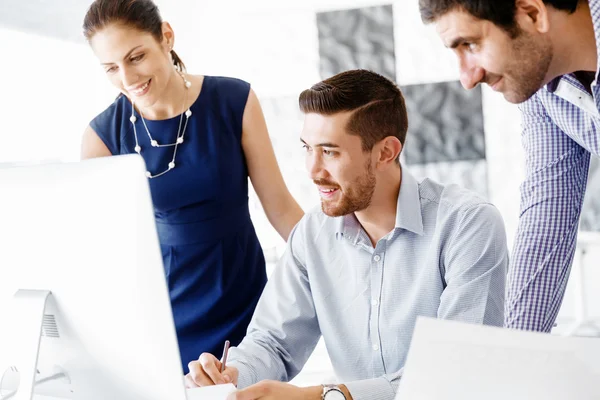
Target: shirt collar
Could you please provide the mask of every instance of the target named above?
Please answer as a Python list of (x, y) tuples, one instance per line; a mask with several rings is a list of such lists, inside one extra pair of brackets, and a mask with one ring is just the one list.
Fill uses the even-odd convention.
[[(402, 166), (401, 173), (401, 183), (397, 203), (395, 229), (404, 229), (415, 233), (422, 236), (424, 232), (422, 217), (421, 206), (418, 181)], [(338, 228), (336, 230), (336, 238), (343, 236), (356, 244), (360, 238), (361, 228), (360, 224), (355, 215), (353, 213), (339, 218)]]
[(419, 187), (418, 182), (406, 168), (402, 168), (402, 179), (398, 199), (396, 213), (396, 220), (395, 227), (398, 228), (407, 230), (420, 235), (424, 234)]
[(564, 76), (565, 75), (555, 78), (548, 83), (545, 87), (548, 92), (553, 93), (555, 92), (561, 80), (562, 80)]

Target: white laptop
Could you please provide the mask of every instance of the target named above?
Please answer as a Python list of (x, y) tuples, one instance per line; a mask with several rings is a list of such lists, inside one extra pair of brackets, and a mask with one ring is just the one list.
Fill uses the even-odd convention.
[(397, 400), (548, 400), (600, 400), (600, 338), (586, 338), (563, 337), (546, 334), (505, 329), (420, 317), (416, 325), (406, 364), (397, 395)]

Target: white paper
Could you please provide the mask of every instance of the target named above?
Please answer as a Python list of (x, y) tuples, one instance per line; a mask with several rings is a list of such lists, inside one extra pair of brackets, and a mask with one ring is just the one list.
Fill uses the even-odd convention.
[(534, 399), (555, 400), (575, 399), (580, 400), (600, 399), (600, 338), (561, 337), (555, 335), (498, 328), (421, 317), (417, 322), (397, 396), (397, 400), (436, 400), (440, 399), (481, 400), (530, 400)]
[(225, 400), (230, 393), (234, 392), (236, 388), (232, 383), (219, 385), (186, 389), (186, 394), (187, 400)]

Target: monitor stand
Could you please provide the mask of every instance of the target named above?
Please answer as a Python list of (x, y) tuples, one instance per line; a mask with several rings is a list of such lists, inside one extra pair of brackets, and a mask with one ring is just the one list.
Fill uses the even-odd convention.
[[(2, 350), (6, 353), (1, 357), (11, 354), (7, 360), (3, 360), (8, 365), (0, 365), (0, 380), (0, 399), (11, 397), (10, 400), (31, 400), (33, 396), (36, 377), (38, 358), (42, 333), (43, 320), (47, 301), (51, 296), (51, 292), (46, 290), (25, 290), (21, 289), (16, 292), (14, 296), (11, 310), (13, 313), (6, 326), (9, 330), (8, 340), (6, 344), (8, 348)], [(18, 386), (7, 394), (2, 386), (5, 376), (11, 372), (19, 374)]]

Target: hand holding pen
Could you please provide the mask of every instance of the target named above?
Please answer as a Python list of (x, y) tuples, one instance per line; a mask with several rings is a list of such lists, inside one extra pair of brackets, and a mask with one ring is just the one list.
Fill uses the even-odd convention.
[(232, 383), (237, 386), (238, 372), (237, 368), (227, 366), (227, 359), (230, 345), (229, 341), (225, 341), (222, 360), (218, 360), (215, 356), (209, 353), (203, 353), (197, 361), (193, 361), (188, 365), (189, 369), (189, 373), (185, 377), (185, 381), (186, 387), (191, 388), (195, 387), (210, 386), (220, 384)]
[(225, 371), (226, 367), (227, 358), (230, 345), (230, 342), (227, 340), (226, 339), (222, 355), (221, 366), (220, 371), (222, 375), (224, 371)]

